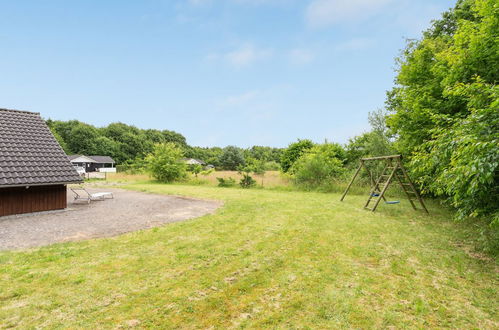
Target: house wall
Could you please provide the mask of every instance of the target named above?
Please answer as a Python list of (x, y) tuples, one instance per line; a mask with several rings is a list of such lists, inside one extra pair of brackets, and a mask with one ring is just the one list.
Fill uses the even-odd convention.
[(116, 173), (116, 168), (114, 167), (100, 167), (102, 168), (98, 168), (97, 171), (100, 172), (112, 173)]
[(113, 168), (113, 164), (111, 163), (83, 163), (71, 161), (71, 162), (73, 165), (74, 166), (79, 166), (84, 168), (87, 173), (89, 172), (93, 172), (100, 171), (97, 169), (104, 168)]
[(27, 189), (24, 187), (0, 188), (0, 216), (35, 212), (62, 209), (66, 208), (67, 204), (67, 194), (65, 185), (51, 185), (47, 186), (32, 186)]

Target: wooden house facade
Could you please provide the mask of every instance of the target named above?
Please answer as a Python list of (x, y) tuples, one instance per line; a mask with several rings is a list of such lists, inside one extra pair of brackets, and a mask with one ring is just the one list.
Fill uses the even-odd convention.
[(0, 216), (63, 209), (67, 207), (67, 198), (66, 185), (70, 183), (78, 183), (82, 180), (45, 123), (39, 113), (6, 109), (0, 109)]

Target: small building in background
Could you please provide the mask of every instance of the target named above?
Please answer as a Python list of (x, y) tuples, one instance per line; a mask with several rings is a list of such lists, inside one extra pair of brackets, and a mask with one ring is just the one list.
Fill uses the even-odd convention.
[(72, 183), (80, 183), (82, 180), (42, 118), (39, 113), (6, 109), (0, 109), (0, 216), (63, 209), (67, 207), (67, 192), (66, 185)]
[(83, 168), (87, 172), (109, 172), (116, 173), (115, 162), (111, 157), (107, 156), (102, 156), (94, 155), (90, 156), (80, 155), (70, 155), (68, 157), (73, 166)]
[(192, 158), (183, 158), (182, 160), (188, 165), (199, 165), (204, 166), (206, 163), (204, 161)]

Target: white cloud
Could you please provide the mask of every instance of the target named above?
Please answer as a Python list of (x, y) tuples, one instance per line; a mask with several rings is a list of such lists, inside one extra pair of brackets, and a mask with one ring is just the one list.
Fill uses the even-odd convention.
[(363, 19), (373, 15), (377, 13), (377, 11), (389, 3), (394, 0), (313, 0), (307, 8), (306, 13), (306, 19), (309, 25), (313, 27), (322, 27), (342, 22)]
[(312, 51), (305, 49), (299, 48), (295, 48), (297, 49), (292, 49), (289, 53), (289, 58), (291, 63), (296, 64), (305, 64), (309, 63), (313, 61), (315, 57), (315, 55)]
[(251, 44), (245, 44), (238, 48), (223, 55), (222, 57), (232, 65), (237, 68), (248, 66), (257, 61), (264, 60), (270, 58), (273, 54), (272, 50), (268, 49), (259, 48)]
[(373, 47), (376, 43), (377, 42), (373, 39), (365, 38), (356, 38), (343, 42), (339, 44), (335, 47), (336, 50), (345, 51), (350, 51), (367, 49)]

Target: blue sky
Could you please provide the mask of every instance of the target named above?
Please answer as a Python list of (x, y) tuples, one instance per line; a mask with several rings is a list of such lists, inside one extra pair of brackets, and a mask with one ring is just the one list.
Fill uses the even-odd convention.
[(327, 140), (342, 143), (368, 129), (367, 112), (384, 106), (385, 92), (393, 86), (395, 58), (404, 46), (406, 38), (418, 38), (422, 30), (443, 11), (454, 5), (454, 1), (438, 0), (189, 0), (99, 1), (14, 1), (0, 0), (0, 107), (40, 112), (43, 117), (62, 120), (76, 119), (99, 126), (118, 121), (144, 128), (171, 129), (183, 134), (190, 145), (209, 146), (237, 145), (243, 147), (262, 145), (282, 147), (299, 138), (309, 138), (317, 142)]

